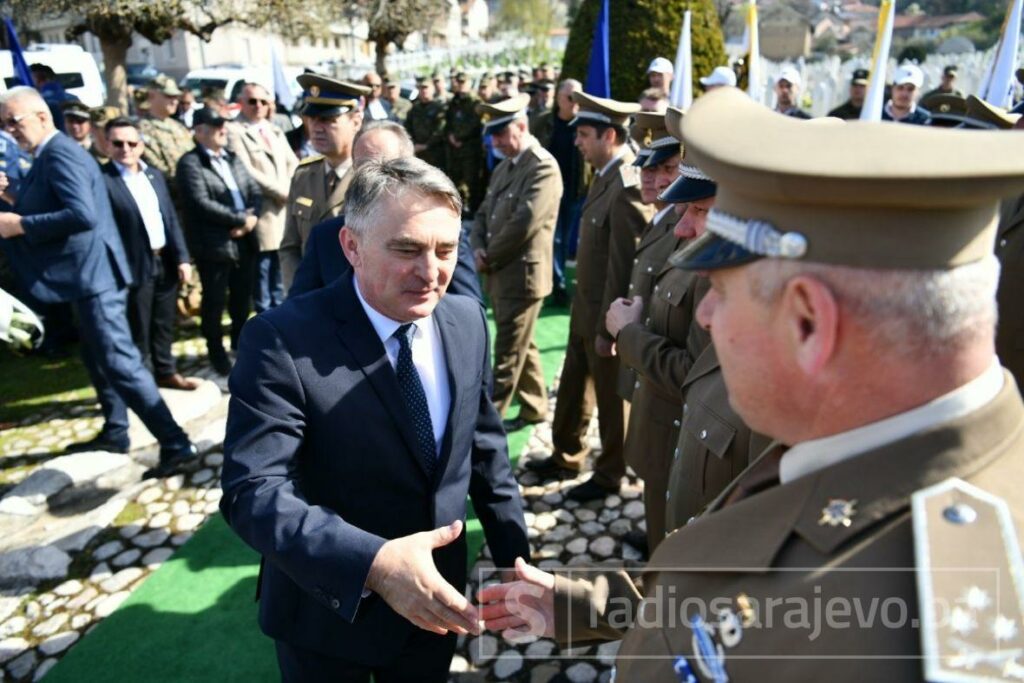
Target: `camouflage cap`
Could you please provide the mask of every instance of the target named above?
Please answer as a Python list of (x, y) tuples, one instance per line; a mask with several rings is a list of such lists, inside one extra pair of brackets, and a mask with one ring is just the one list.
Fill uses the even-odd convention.
[(167, 96), (176, 97), (181, 96), (182, 92), (175, 81), (165, 74), (159, 74), (150, 80), (146, 86), (148, 90), (159, 92)]
[(122, 115), (118, 107), (110, 106), (101, 106), (90, 109), (90, 118), (93, 123), (97, 125), (102, 125), (111, 120)]

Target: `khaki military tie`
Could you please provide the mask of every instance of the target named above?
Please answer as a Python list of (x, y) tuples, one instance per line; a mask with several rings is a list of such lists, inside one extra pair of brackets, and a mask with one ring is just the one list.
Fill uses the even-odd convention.
[(330, 198), (338, 185), (339, 179), (338, 175), (333, 168), (327, 172), (325, 180), (326, 180), (326, 197)]

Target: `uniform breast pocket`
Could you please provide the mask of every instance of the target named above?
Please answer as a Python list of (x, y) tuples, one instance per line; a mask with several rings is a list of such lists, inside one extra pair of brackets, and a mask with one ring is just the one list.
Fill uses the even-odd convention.
[(736, 429), (700, 401), (692, 401), (687, 404), (682, 428), (689, 434), (693, 442), (700, 444), (700, 452), (696, 460), (697, 474), (700, 478), (700, 499), (704, 505), (725, 488), (733, 478), (733, 467), (729, 457), (729, 451), (736, 434)]

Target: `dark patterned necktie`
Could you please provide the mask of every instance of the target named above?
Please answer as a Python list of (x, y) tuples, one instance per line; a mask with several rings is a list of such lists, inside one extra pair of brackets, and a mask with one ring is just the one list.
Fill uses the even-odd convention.
[(339, 182), (339, 178), (336, 172), (332, 168), (326, 175), (326, 194), (327, 198), (331, 197)]
[(418, 447), (426, 465), (428, 472), (433, 476), (437, 458), (435, 441), (430, 413), (423, 386), (419, 375), (413, 362), (411, 346), (412, 338), (415, 332), (415, 324), (408, 323), (399, 327), (393, 335), (399, 342), (399, 350), (396, 371), (399, 387), (411, 417)]

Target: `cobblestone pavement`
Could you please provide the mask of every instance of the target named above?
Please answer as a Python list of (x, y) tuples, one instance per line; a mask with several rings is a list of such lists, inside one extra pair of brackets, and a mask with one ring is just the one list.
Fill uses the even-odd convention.
[[(200, 390), (205, 400), (180, 392), (166, 392), (176, 416), (183, 411), (195, 417), (186, 423), (203, 454), (197, 463), (171, 478), (138, 482), (142, 470), (156, 460), (155, 446), (132, 452), (132, 456), (98, 453), (56, 456), (69, 442), (92, 437), (99, 425), (95, 407), (75, 405), (63, 415), (46, 409), (21, 424), (0, 455), (0, 471), (6, 487), (0, 494), (0, 680), (33, 681), (41, 679), (70, 648), (117, 608), (145, 579), (174, 553), (218, 508), (226, 398), (209, 383)], [(519, 469), (534, 562), (542, 567), (561, 565), (635, 564), (640, 556), (618, 539), (630, 529), (643, 529), (642, 487), (632, 477), (619, 494), (583, 505), (563, 499), (562, 491), (581, 480), (542, 482)], [(553, 641), (542, 639), (513, 646), (492, 633), (461, 640), (452, 668), (452, 681), (608, 681), (618, 643), (560, 651)], [(204, 367), (202, 341), (188, 340), (175, 345), (184, 373), (214, 380), (223, 391), (226, 383)], [(542, 457), (550, 453), (550, 424), (540, 424), (534, 431), (520, 458)], [(498, 579), (486, 548), (471, 574), (471, 591)], [(588, 437), (597, 448), (595, 423)]]

